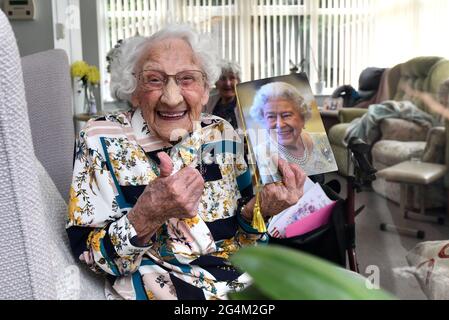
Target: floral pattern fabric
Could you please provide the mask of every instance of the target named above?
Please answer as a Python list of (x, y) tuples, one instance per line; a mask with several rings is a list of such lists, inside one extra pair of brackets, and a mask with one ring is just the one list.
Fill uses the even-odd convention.
[[(204, 115), (194, 131), (174, 146), (163, 142), (150, 131), (139, 109), (90, 121), (80, 133), (75, 156), (74, 174), (70, 191), (67, 230), (74, 253), (95, 272), (108, 274), (115, 294), (124, 299), (225, 299), (228, 292), (244, 289), (251, 281), (248, 275), (240, 273), (229, 264), (229, 257), (241, 247), (266, 242), (267, 236), (258, 232), (240, 218), (238, 200), (252, 195), (251, 176), (239, 147), (239, 142), (230, 124), (218, 117)], [(134, 243), (136, 232), (126, 216), (146, 186), (160, 175), (154, 155), (160, 151), (168, 152), (173, 162), (175, 172), (186, 166), (196, 167), (203, 175), (205, 185), (196, 217), (189, 219), (170, 219), (160, 227), (145, 248)]]

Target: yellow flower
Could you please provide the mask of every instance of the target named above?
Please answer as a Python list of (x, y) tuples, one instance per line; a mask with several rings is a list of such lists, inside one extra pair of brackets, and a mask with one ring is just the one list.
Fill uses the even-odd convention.
[(75, 212), (79, 212), (82, 210), (81, 209), (78, 205), (78, 201), (79, 201), (78, 197), (76, 195), (75, 191), (72, 186), (70, 189), (69, 197), (68, 216), (70, 222), (72, 222), (76, 221), (75, 218)]
[(147, 296), (149, 300), (156, 300), (154, 294), (151, 290), (147, 290), (146, 293)]
[(78, 216), (75, 220), (75, 225), (79, 226), (83, 225), (83, 220), (82, 222), (81, 216)]
[(119, 240), (117, 236), (118, 235), (113, 234), (110, 238), (111, 239), (111, 243), (115, 246), (117, 246), (119, 244)]
[(147, 179), (150, 181), (155, 180), (153, 179), (157, 178), (157, 175), (151, 170), (148, 170), (147, 173)]
[(112, 167), (116, 170), (118, 171), (121, 165), (119, 160), (115, 158), (114, 157), (111, 161)]
[(222, 174), (225, 178), (226, 177), (230, 176), (233, 170), (233, 166), (231, 165), (223, 165), (222, 170)]
[(238, 164), (240, 163), (236, 164), (236, 166), (237, 170), (241, 172), (246, 170), (246, 164)]
[(188, 150), (180, 149), (179, 152), (182, 159), (185, 165), (189, 165), (193, 160), (193, 155)]
[(104, 236), (106, 232), (105, 230), (100, 230), (102, 231), (96, 232), (88, 238), (88, 243), (90, 239), (90, 244), (93, 249), (98, 252), (100, 251), (100, 241)]
[(100, 79), (100, 74), (98, 68), (95, 66), (89, 66), (87, 72), (86, 71), (87, 80), (93, 85), (95, 85), (99, 83)]
[(225, 251), (218, 251), (220, 252), (216, 252), (212, 253), (213, 256), (224, 259), (228, 260), (229, 258), (229, 253)]
[(87, 74), (89, 67), (89, 66), (86, 62), (82, 61), (75, 61), (71, 66), (71, 74), (73, 78), (78, 77), (82, 78), (83, 77)]
[(183, 220), (191, 229), (194, 225), (198, 224), (199, 220), (199, 219), (198, 215), (193, 218), (187, 219), (183, 219)]
[(223, 207), (225, 211), (229, 211), (229, 209), (231, 201), (229, 198), (225, 198), (223, 201)]
[(220, 246), (220, 251), (218, 251), (212, 254), (213, 255), (220, 258), (229, 259), (229, 256), (234, 253), (238, 250), (238, 246), (233, 237), (230, 239), (224, 240), (222, 244)]
[(238, 237), (238, 241), (241, 246), (254, 245), (257, 239), (253, 237), (245, 235), (246, 234), (239, 233)]
[(143, 152), (139, 149), (133, 149), (135, 150), (131, 151), (131, 156), (132, 158), (136, 158), (142, 161), (146, 161), (147, 159), (144, 153), (145, 152)]
[(237, 251), (238, 250), (238, 246), (233, 238), (230, 239), (224, 240), (221, 246), (221, 248), (229, 253), (233, 253)]

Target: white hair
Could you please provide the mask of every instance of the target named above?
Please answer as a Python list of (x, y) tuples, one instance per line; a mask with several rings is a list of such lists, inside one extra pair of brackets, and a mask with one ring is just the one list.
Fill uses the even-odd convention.
[(308, 121), (311, 117), (311, 110), (303, 97), (297, 89), (293, 86), (285, 82), (273, 82), (264, 85), (258, 90), (254, 98), (253, 103), (250, 109), (250, 115), (255, 121), (259, 122), (263, 122), (263, 108), (268, 101), (274, 99), (284, 99), (293, 102), (293, 104), (297, 109), (302, 117), (303, 117), (304, 121)]
[(220, 61), (221, 75), (223, 75), (227, 73), (232, 73), (240, 79), (241, 79), (241, 68), (240, 66), (237, 62), (230, 60), (223, 59)]
[(205, 34), (200, 34), (189, 26), (185, 25), (171, 25), (162, 29), (149, 37), (136, 36), (132, 38), (126, 39), (120, 47), (120, 52), (111, 63), (111, 81), (110, 85), (112, 97), (116, 99), (130, 101), (133, 94), (137, 87), (137, 80), (134, 75), (139, 70), (136, 70), (137, 64), (152, 44), (166, 39), (175, 38), (185, 40), (190, 46), (202, 69), (206, 75), (208, 87), (211, 87), (216, 81), (220, 74), (220, 69), (217, 65), (217, 55), (210, 37)]

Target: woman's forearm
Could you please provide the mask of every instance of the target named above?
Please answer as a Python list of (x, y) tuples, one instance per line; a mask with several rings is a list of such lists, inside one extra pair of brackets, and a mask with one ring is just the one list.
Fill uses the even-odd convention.
[(148, 215), (143, 214), (140, 207), (137, 202), (135, 206), (128, 214), (128, 219), (133, 226), (136, 231), (137, 235), (137, 245), (142, 246), (147, 246), (149, 243), (151, 238), (159, 228), (164, 222), (157, 219), (150, 221), (147, 219)]

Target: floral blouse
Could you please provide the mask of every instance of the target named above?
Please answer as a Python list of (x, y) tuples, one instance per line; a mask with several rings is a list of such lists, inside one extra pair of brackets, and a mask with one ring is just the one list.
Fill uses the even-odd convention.
[[(144, 120), (141, 111), (137, 110), (108, 116), (90, 121), (80, 133), (75, 155), (74, 173), (70, 193), (67, 230), (73, 252), (94, 271), (107, 274), (114, 293), (123, 299), (226, 299), (228, 292), (242, 290), (252, 281), (249, 276), (236, 270), (229, 262), (229, 257), (241, 247), (267, 241), (267, 235), (259, 233), (243, 220), (240, 214), (241, 206), (252, 197), (251, 176), (241, 151), (239, 140), (230, 124), (218, 117), (202, 114), (201, 127), (174, 145), (162, 141), (151, 132)], [(191, 219), (170, 219), (158, 229), (147, 246), (141, 247), (135, 244), (136, 231), (126, 216), (147, 185), (159, 175), (156, 153), (166, 151), (173, 161), (175, 172), (188, 165), (196, 167), (206, 181), (196, 217)]]

